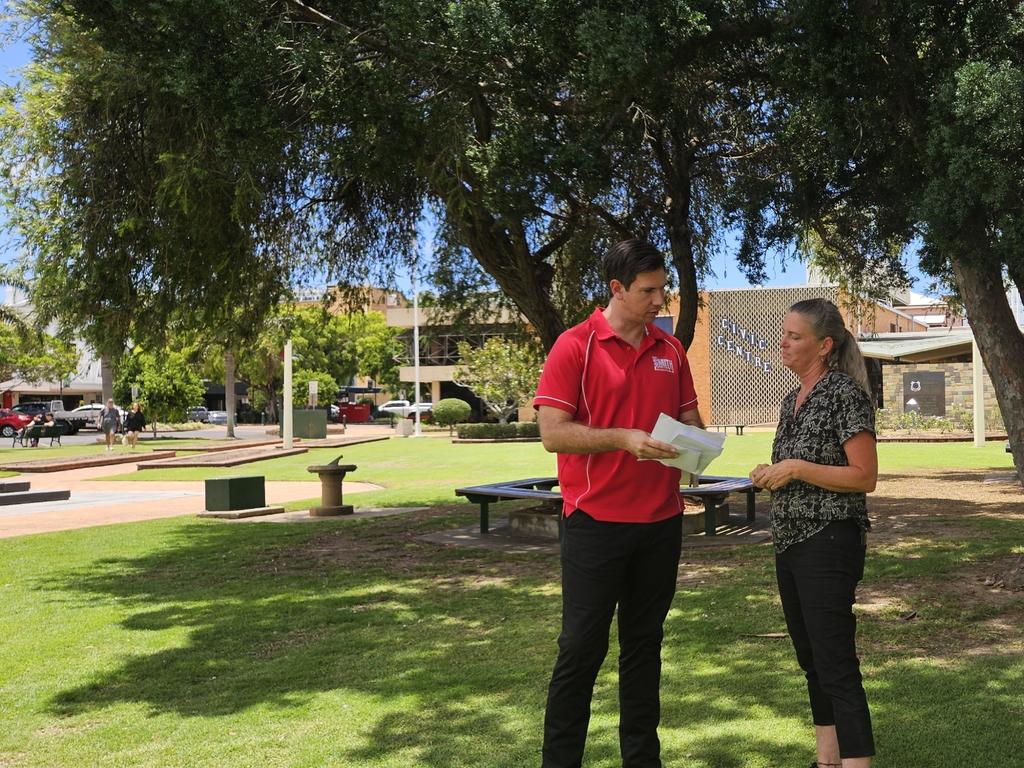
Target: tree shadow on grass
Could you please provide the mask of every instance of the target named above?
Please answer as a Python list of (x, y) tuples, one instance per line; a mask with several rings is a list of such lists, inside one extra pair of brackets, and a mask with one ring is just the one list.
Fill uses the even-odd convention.
[[(113, 670), (97, 672), (88, 683), (60, 692), (51, 703), (52, 712), (63, 716), (87, 713), (126, 702), (143, 703), (153, 712), (192, 716), (229, 716), (252, 707), (296, 708), (323, 693), (372, 697), (381, 702), (375, 720), (362, 724), (363, 741), (346, 755), (352, 765), (395, 758), (410, 749), (422, 765), (535, 765), (547, 682), (554, 656), (560, 606), (556, 558), (437, 547), (414, 539), (424, 526), (450, 525), (450, 520), (427, 514), (420, 517), (292, 527), (190, 523), (179, 529), (162, 549), (131, 557), (95, 561), (86, 568), (53, 576), (40, 589), (75, 593), (75, 598), (122, 605), (124, 632), (147, 633), (185, 627), (185, 644), (126, 657)], [(752, 632), (780, 631), (782, 618), (774, 604), (774, 587), (761, 566), (756, 579), (728, 579), (682, 590), (666, 625), (664, 702), (665, 754), (670, 764), (731, 768), (749, 765), (800, 765), (811, 752), (805, 689), (787, 640), (751, 639)], [(989, 659), (961, 660), (945, 666), (916, 665), (900, 670), (898, 686), (877, 671), (887, 659), (865, 659), (876, 710), (898, 719), (902, 697), (925, 706), (924, 691), (940, 692), (961, 679), (1007, 686), (1022, 671), (1019, 663)], [(610, 766), (618, 762), (613, 644), (595, 703), (587, 765)], [(890, 723), (876, 719), (894, 751), (913, 755), (914, 741), (930, 728), (925, 721), (894, 734)], [(963, 715), (981, 737), (1008, 727), (1006, 717), (987, 724), (973, 709)], [(772, 726), (777, 723), (808, 723), (799, 738), (778, 737)], [(762, 547), (737, 548), (737, 559), (771, 557)], [(713, 733), (684, 747), (691, 729)], [(750, 720), (763, 725), (745, 731), (736, 726)], [(981, 693), (979, 701), (987, 712), (992, 702)], [(703, 556), (691, 549), (688, 560)]]

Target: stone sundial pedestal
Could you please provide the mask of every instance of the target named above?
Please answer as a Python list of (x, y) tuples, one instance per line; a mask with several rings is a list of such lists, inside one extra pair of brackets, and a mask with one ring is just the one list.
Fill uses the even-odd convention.
[(307, 467), (307, 471), (318, 474), (322, 485), (321, 505), (310, 508), (309, 513), (311, 517), (323, 517), (353, 514), (354, 510), (352, 505), (343, 504), (343, 479), (347, 473), (356, 470), (357, 466), (349, 464), (343, 465), (338, 463), (342, 457), (340, 455), (336, 460), (324, 465), (315, 465)]

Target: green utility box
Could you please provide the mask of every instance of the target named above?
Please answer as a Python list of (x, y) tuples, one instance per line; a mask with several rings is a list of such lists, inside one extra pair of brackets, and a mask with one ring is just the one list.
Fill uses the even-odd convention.
[[(293, 438), (320, 439), (327, 438), (327, 411), (319, 409), (293, 409)], [(283, 436), (283, 424), (279, 426), (278, 434)]]
[(238, 476), (223, 478), (209, 479), (205, 480), (205, 507), (207, 511), (230, 511), (266, 507), (264, 476)]

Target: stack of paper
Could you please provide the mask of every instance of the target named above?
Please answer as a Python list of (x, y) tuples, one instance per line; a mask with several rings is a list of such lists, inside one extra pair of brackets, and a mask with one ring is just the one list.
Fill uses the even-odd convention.
[(712, 460), (721, 454), (726, 436), (725, 433), (712, 433), (680, 422), (661, 412), (651, 436), (656, 440), (673, 445), (680, 452), (676, 458), (657, 460), (668, 466), (676, 467), (697, 476), (703, 473)]

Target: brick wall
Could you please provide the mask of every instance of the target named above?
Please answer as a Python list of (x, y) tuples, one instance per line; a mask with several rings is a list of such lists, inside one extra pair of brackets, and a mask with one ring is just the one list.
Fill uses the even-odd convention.
[[(952, 362), (950, 363), (889, 363), (882, 365), (884, 408), (901, 414), (906, 397), (904, 391), (904, 374), (916, 372), (943, 372), (945, 381), (945, 398), (947, 413), (954, 406), (972, 411), (974, 406), (972, 364), (965, 362)], [(984, 387), (984, 402), (986, 414), (997, 407), (997, 403), (987, 371), (983, 373)]]

